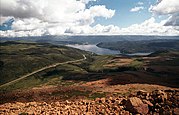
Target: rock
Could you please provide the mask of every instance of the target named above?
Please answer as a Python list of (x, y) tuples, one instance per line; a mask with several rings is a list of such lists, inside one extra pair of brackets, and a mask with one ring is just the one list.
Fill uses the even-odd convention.
[(71, 104), (71, 101), (70, 103), (67, 99), (65, 103), (67, 106), (67, 104)]
[(166, 108), (162, 107), (159, 111), (159, 114), (162, 115), (172, 115), (172, 111), (168, 108)]
[(144, 115), (148, 113), (149, 109), (147, 104), (142, 104), (136, 107), (134, 107), (134, 113), (136, 110), (136, 113), (143, 114), (144, 114)]
[(126, 98), (122, 98), (120, 104), (121, 105), (125, 105), (127, 101), (127, 99)]
[(148, 99), (149, 95), (149, 93), (147, 91), (141, 90), (137, 92), (138, 97), (145, 99)]
[(173, 104), (172, 102), (167, 100), (166, 102), (167, 106), (168, 104), (171, 108)]
[(88, 112), (84, 115), (94, 115), (90, 112)]
[(130, 112), (128, 111), (124, 111), (124, 110), (120, 112), (119, 115), (130, 115)]
[(131, 104), (133, 106), (138, 106), (142, 104), (143, 104), (142, 100), (136, 97), (132, 97), (127, 100), (127, 104)]
[(28, 114), (33, 115), (34, 114), (34, 110), (31, 110), (27, 111)]
[[(125, 115), (133, 115), (131, 114), (140, 115), (146, 115), (144, 114), (151, 115), (179, 115), (179, 107), (178, 109), (179, 101), (179, 91), (175, 90), (168, 90), (166, 91), (156, 90), (149, 94), (148, 92), (141, 90), (134, 95), (130, 95), (135, 97), (119, 97), (116, 95), (110, 96), (112, 97), (102, 98), (97, 98), (94, 100), (88, 100), (84, 99), (78, 100), (73, 100), (57, 101), (49, 103), (43, 102), (34, 102), (22, 103), (18, 102), (14, 103), (6, 103), (2, 105), (0, 105), (1, 111), (0, 109), (0, 114), (4, 115), (4, 114), (13, 112), (16, 114), (26, 112), (30, 114), (52, 114), (63, 115), (67, 114), (78, 115), (78, 114), (83, 115), (94, 115), (98, 114)], [(148, 99), (146, 98), (149, 97)]]
[(174, 108), (173, 113), (173, 115), (179, 115), (179, 108)]
[(96, 98), (95, 101), (95, 102), (100, 103), (101, 99), (100, 101), (100, 98)]
[(167, 93), (166, 93), (163, 91), (159, 90), (155, 90), (156, 91), (152, 92), (152, 95), (155, 100), (160, 103), (163, 102), (165, 102), (168, 98), (167, 97)]
[(175, 91), (176, 90), (169, 89), (167, 90), (165, 90), (165, 92), (169, 92), (174, 93)]
[(136, 113), (143, 114), (147, 114), (149, 110), (148, 105), (143, 103), (142, 100), (136, 97), (132, 97), (128, 99), (125, 105), (127, 110), (131, 112), (132, 113), (138, 114)]
[(105, 98), (101, 98), (100, 101), (101, 103), (105, 103), (106, 98), (105, 100)]
[(37, 102), (29, 102), (29, 105), (36, 107), (37, 106)]
[(59, 102), (55, 102), (55, 105), (58, 106), (61, 104)]
[(156, 103), (155, 106), (157, 108), (161, 108), (161, 105), (158, 103)]
[(144, 103), (152, 107), (153, 107), (153, 105), (150, 101), (144, 100), (143, 101)]

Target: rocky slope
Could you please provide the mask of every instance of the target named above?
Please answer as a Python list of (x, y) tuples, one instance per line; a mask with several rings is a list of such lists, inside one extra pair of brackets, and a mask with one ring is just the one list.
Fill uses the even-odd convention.
[(49, 103), (47, 102), (29, 102), (23, 103), (19, 102), (11, 103), (5, 103), (0, 105), (0, 114), (5, 115), (13, 114), (28, 115), (34, 115), (39, 114), (46, 115), (50, 114), (61, 115), (100, 115), (98, 114), (105, 115), (107, 114), (112, 115), (129, 115), (133, 114), (152, 115), (179, 115), (179, 90), (155, 90), (151, 92), (140, 90), (138, 92), (127, 97), (122, 97), (118, 96), (101, 98), (97, 98), (94, 100), (90, 100), (84, 99), (72, 101), (67, 100), (65, 101), (58, 101)]

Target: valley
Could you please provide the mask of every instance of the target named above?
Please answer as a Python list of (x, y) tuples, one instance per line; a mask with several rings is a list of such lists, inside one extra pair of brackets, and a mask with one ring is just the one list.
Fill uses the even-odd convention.
[[(0, 97), (1, 109), (8, 103), (20, 102), (21, 103), (29, 103), (33, 102), (40, 103), (45, 102), (49, 105), (55, 102), (63, 103), (68, 100), (69, 103), (76, 102), (87, 101), (95, 103), (100, 99), (111, 97), (116, 99), (118, 97), (128, 99), (132, 95), (136, 95), (137, 92), (141, 90), (148, 92), (152, 92), (155, 90), (170, 90), (178, 92), (179, 84), (179, 52), (176, 50), (172, 50), (158, 51), (146, 56), (140, 56), (114, 55), (101, 55), (61, 45), (54, 45), (47, 43), (23, 42), (7, 41), (9, 42), (2, 42), (0, 51), (1, 57), (1, 76)], [(125, 112), (130, 110), (124, 108), (121, 111)], [(21, 108), (25, 113), (29, 113), (28, 111)], [(170, 109), (173, 111), (177, 106)]]
[(0, 0), (0, 115), (179, 115), (179, 0)]

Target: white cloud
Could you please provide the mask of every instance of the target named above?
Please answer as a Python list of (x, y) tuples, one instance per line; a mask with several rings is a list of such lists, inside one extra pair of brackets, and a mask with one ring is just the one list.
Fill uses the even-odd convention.
[(65, 21), (64, 20), (65, 17), (66, 19), (67, 20), (71, 20), (68, 18), (73, 18), (68, 16), (68, 15), (72, 16), (77, 12), (85, 9), (85, 3), (81, 2), (82, 1), (70, 0), (52, 0), (54, 1), (48, 0), (10, 0), (1, 0), (1, 7), (0, 14), (3, 16), (13, 16), (16, 18), (37, 18), (41, 20), (52, 22), (56, 21), (61, 22)]
[(177, 0), (169, 0), (171, 1), (167, 0), (161, 0), (158, 2), (159, 3), (155, 5), (150, 7), (149, 10), (150, 11), (154, 13), (154, 14), (161, 15), (169, 15), (170, 17), (166, 23), (165, 25), (168, 26), (172, 25), (173, 26), (179, 26), (179, 1)]
[(140, 24), (136, 24), (132, 25), (131, 26), (127, 28), (123, 28), (121, 29), (121, 33), (131, 34), (130, 33), (132, 32), (133, 34), (140, 35), (179, 35), (179, 31), (174, 28), (175, 27), (169, 26), (163, 26), (164, 21), (162, 21), (159, 23), (155, 22), (155, 17), (154, 19), (153, 17), (149, 19)]
[(169, 0), (171, 1), (167, 0), (161, 0), (158, 2), (159, 3), (155, 5), (150, 7), (149, 10), (157, 14), (163, 15), (177, 13), (179, 12), (179, 1), (177, 0)]
[(34, 30), (40, 28), (45, 28), (48, 24), (48, 22), (43, 22), (40, 20), (36, 18), (30, 18), (28, 19), (16, 19), (12, 26), (12, 29), (15, 30), (19, 31), (22, 30), (26, 31), (29, 30)]
[[(171, 17), (166, 20), (164, 20), (159, 23), (157, 23), (153, 17), (149, 19), (140, 24), (134, 24), (126, 28), (121, 28), (117, 26), (113, 25), (108, 25), (106, 26), (99, 24), (92, 26), (95, 21), (95, 17), (102, 17), (107, 19), (113, 17), (115, 13), (115, 10), (108, 9), (103, 5), (98, 5), (92, 6), (87, 9), (86, 4), (90, 1), (98, 1), (96, 0), (37, 0), (1, 0), (1, 6), (0, 15), (1, 17), (0, 24), (2, 24), (9, 19), (14, 18), (15, 22), (14, 20), (12, 27), (13, 30), (4, 31), (0, 31), (0, 36), (5, 37), (13, 37), (32, 36), (55, 35), (81, 34), (88, 35), (92, 34), (99, 35), (97, 34), (116, 35), (174, 35), (179, 35), (179, 29), (176, 25), (178, 24), (179, 17), (177, 8), (174, 8), (178, 5), (170, 5), (174, 3), (172, 3), (168, 6), (173, 6), (173, 8), (168, 8), (171, 10), (164, 11), (159, 8), (157, 8), (159, 4), (167, 0), (163, 0), (154, 6), (151, 6), (150, 10), (157, 14), (169, 14)], [(145, 8), (141, 6), (140, 7), (136, 7), (130, 10), (133, 12), (141, 10)], [(173, 0), (171, 1), (177, 1)], [(143, 3), (137, 3), (142, 4)]]
[(143, 5), (145, 3), (141, 2), (136, 3), (139, 5)]
[(36, 36), (40, 36), (44, 35), (45, 31), (46, 30), (40, 29), (35, 29), (37, 30), (25, 31), (17, 31), (13, 30), (1, 31), (0, 32), (1, 37), (21, 37)]
[[(115, 13), (115, 10), (108, 9), (103, 5), (98, 5), (92, 6), (88, 9), (86, 8), (86, 4), (90, 1), (97, 1), (95, 0), (37, 0), (11, 0), (9, 1), (5, 0), (1, 0), (1, 7), (0, 14), (2, 18), (3, 16), (1, 23), (3, 23), (9, 19), (8, 17), (14, 17), (15, 21), (13, 22), (12, 29), (15, 31), (8, 31), (11, 32), (19, 33), (21, 32), (21, 34), (17, 34), (19, 35), (23, 35), (22, 33), (21, 31), (27, 31), (23, 33), (27, 33), (29, 35), (28, 31), (32, 31), (33, 34), (36, 29), (39, 30), (37, 31), (42, 30), (47, 34), (53, 35), (58, 34), (62, 34), (69, 28), (73, 30), (72, 28), (78, 27), (79, 29), (81, 28), (88, 27), (95, 22), (95, 17), (103, 17), (107, 19), (112, 17)], [(80, 33), (77, 31), (73, 32), (76, 33)]]
[(93, 33), (98, 34), (119, 34), (120, 28), (117, 26), (111, 25), (105, 26), (98, 24), (97, 25), (93, 27)]
[(111, 18), (115, 13), (115, 11), (110, 9), (108, 9), (103, 5), (99, 5), (101, 6), (93, 6), (88, 9), (83, 10), (85, 11), (80, 11), (76, 16), (77, 23), (80, 25), (89, 25), (93, 23), (94, 22), (94, 18), (97, 17), (103, 17), (107, 19), (107, 18)]
[[(36, 18), (43, 21), (53, 23), (74, 23), (79, 17), (82, 18), (89, 18), (89, 19), (96, 16), (100, 16), (102, 17), (109, 18), (113, 16), (114, 14), (114, 10), (107, 9), (105, 6), (94, 6), (89, 9), (86, 9), (86, 3), (88, 3), (90, 1), (97, 1), (95, 0), (37, 0), (11, 0), (9, 1), (5, 0), (1, 0), (1, 8), (0, 13), (3, 17), (12, 16), (15, 18), (23, 19), (26, 18)], [(80, 16), (81, 15), (82, 13), (82, 16)], [(81, 17), (84, 16), (86, 17)]]
[(139, 7), (135, 7), (130, 10), (130, 12), (137, 12), (145, 8), (141, 6), (137, 6)]
[(146, 20), (140, 24), (134, 24), (128, 27), (124, 28), (120, 28), (117, 26), (112, 25), (106, 26), (99, 25), (99, 24), (93, 27), (93, 31), (97, 32), (94, 34), (100, 34), (117, 35), (162, 35), (160, 36), (167, 35), (165, 36), (170, 35), (179, 35), (179, 27), (178, 29), (172, 26), (164, 26), (164, 22), (165, 24), (166, 20), (164, 20), (159, 23), (156, 22), (154, 17), (151, 18), (147, 20)]
[(98, 24), (96, 26), (92, 27), (88, 25), (78, 26), (74, 26), (63, 28), (65, 27), (56, 26), (52, 26), (48, 28), (38, 28), (38, 29), (22, 31), (22, 30), (17, 31), (17, 30), (0, 31), (0, 35), (3, 37), (7, 36), (10, 37), (14, 37), (19, 36), (17, 37), (28, 36), (34, 36), (53, 35), (159, 35), (164, 36), (171, 35), (179, 35), (179, 28), (175, 26), (164, 26), (164, 24), (169, 20), (164, 20), (159, 23), (156, 22), (154, 17), (151, 18), (139, 24), (134, 24), (128, 27), (124, 28), (119, 28), (119, 27), (114, 25), (110, 25), (106, 26)]
[(82, 2), (87, 4), (88, 2), (93, 1), (98, 1), (96, 0), (81, 0)]

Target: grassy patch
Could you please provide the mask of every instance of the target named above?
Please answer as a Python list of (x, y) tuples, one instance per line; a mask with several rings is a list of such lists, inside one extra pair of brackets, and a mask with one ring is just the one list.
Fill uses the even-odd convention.
[(47, 70), (40, 72), (32, 76), (30, 76), (17, 82), (12, 84), (13, 85), (6, 86), (0, 89), (0, 91), (10, 91), (18, 89), (24, 89), (36, 87), (44, 85), (52, 85), (69, 86), (74, 84), (77, 83), (72, 81), (66, 80), (62, 80), (62, 78), (73, 75), (75, 73), (82, 74), (86, 72), (86, 71), (76, 66), (68, 64), (64, 64), (64, 65), (57, 66), (56, 68), (51, 68)]
[(91, 93), (93, 94), (89, 95), (89, 98), (92, 99), (101, 98), (106, 96), (106, 93), (104, 92), (100, 92), (102, 93), (95, 92), (97, 93)]
[(133, 67), (137, 69), (141, 68), (143, 66), (143, 62), (138, 60), (139, 59), (137, 59), (133, 61), (127, 66), (132, 67)]
[(91, 92), (90, 91), (86, 91), (72, 90), (67, 90), (69, 91), (61, 92), (53, 92), (51, 95), (60, 97), (62, 99), (69, 99), (73, 97), (77, 97), (80, 96), (84, 97), (88, 97)]
[[(83, 58), (83, 54), (87, 55), (91, 55), (87, 52), (76, 49), (63, 46), (57, 46), (45, 43), (31, 43), (11, 42), (4, 42), (6, 43), (1, 43), (0, 52), (0, 57), (1, 55), (0, 62), (0, 76), (1, 74), (0, 81), (0, 85), (16, 79), (24, 75), (32, 72), (39, 69), (52, 64), (62, 62), (66, 62), (66, 61), (82, 59)], [(78, 72), (82, 70), (75, 68), (75, 72), (76, 70)]]
[(94, 60), (91, 64), (89, 68), (91, 71), (97, 71), (95, 72), (101, 71), (107, 67), (104, 67), (104, 65), (105, 65), (109, 62), (107, 61), (113, 58), (113, 56), (105, 55), (102, 56), (96, 56), (95, 55)]

